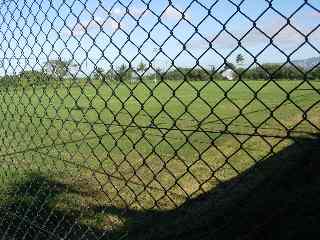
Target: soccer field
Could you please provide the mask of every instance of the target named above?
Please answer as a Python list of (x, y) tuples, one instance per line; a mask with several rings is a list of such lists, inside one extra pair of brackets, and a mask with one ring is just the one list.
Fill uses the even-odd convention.
[[(186, 199), (195, 197), (213, 188), (218, 184), (233, 178), (267, 157), (276, 153), (293, 142), (293, 138), (315, 133), (320, 126), (320, 82), (282, 81), (275, 82), (255, 81), (242, 82), (228, 81), (204, 82), (184, 82), (174, 81), (155, 83), (122, 84), (116, 83), (103, 84), (99, 81), (87, 82), (66, 82), (56, 85), (22, 89), (14, 88), (2, 89), (0, 93), (1, 103), (0, 130), (1, 138), (0, 149), (3, 181), (8, 182), (31, 171), (37, 171), (63, 182), (84, 184), (84, 190), (89, 196), (72, 196), (81, 202), (117, 205), (117, 207), (146, 208), (172, 209), (184, 203)], [(68, 208), (76, 207), (62, 197), (55, 207)]]

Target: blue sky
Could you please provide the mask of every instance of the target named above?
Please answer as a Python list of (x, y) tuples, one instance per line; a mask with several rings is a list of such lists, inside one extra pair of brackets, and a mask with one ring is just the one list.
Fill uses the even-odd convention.
[[(27, 1), (17, 0), (4, 2), (0, 7), (0, 41), (1, 45), (0, 58), (6, 58), (0, 70), (1, 74), (19, 72), (25, 69), (39, 69), (47, 59), (55, 59), (61, 57), (66, 60), (71, 59), (80, 64), (82, 72), (89, 73), (97, 66), (107, 69), (112, 65), (116, 67), (123, 63), (131, 63), (135, 66), (141, 61), (152, 63), (153, 67), (169, 68), (173, 65), (191, 67), (198, 65), (208, 68), (211, 64), (219, 68), (223, 63), (223, 58), (227, 58), (229, 62), (234, 62), (235, 56), (241, 52), (246, 58), (246, 65), (250, 65), (254, 61), (252, 56), (257, 56), (258, 62), (285, 62), (287, 54), (292, 59), (298, 59), (319, 56), (320, 44), (320, 0), (309, 0), (309, 5), (304, 4), (305, 0), (200, 0), (196, 1), (188, 0), (174, 0), (170, 2), (166, 0), (92, 0), (88, 1), (60, 0), (43, 0)], [(274, 36), (274, 44), (284, 52), (279, 51), (276, 47), (270, 46), (261, 53), (264, 48), (268, 45), (270, 37)], [(298, 31), (309, 35), (309, 44), (304, 43), (305, 39)], [(290, 22), (296, 29), (288, 26), (285, 17), (290, 17)], [(253, 26), (253, 21), (256, 21), (256, 28), (247, 33)], [(241, 40), (242, 48), (238, 46), (238, 40)], [(235, 13), (238, 5), (241, 12)], [(296, 14), (294, 11), (303, 6)], [(267, 9), (270, 3), (272, 8)], [(197, 27), (198, 33), (194, 34)], [(265, 32), (266, 36), (260, 32)], [(300, 50), (296, 50), (301, 45)]]

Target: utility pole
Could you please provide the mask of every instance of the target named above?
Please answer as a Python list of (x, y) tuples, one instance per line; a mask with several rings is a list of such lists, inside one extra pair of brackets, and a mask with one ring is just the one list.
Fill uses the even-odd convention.
[(210, 79), (214, 79), (213, 78), (214, 73), (215, 65), (211, 64), (209, 65), (210, 69)]
[[(154, 81), (155, 85), (157, 82), (157, 71), (154, 65), (155, 74)], [(153, 54), (154, 52), (155, 54), (158, 52), (158, 48), (154, 48), (153, 50)]]
[(215, 66), (216, 65), (211, 64), (209, 65), (210, 69), (212, 75), (213, 74)]

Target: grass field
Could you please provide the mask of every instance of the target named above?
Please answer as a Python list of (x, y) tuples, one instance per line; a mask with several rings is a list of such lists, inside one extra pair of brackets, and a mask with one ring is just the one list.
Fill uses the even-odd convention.
[(124, 225), (122, 217), (103, 213), (93, 216), (89, 206), (110, 205), (120, 208), (169, 210), (180, 206), (188, 199), (210, 190), (222, 182), (230, 180), (259, 162), (293, 143), (292, 138), (320, 132), (320, 82), (280, 81), (276, 83), (260, 81), (243, 82), (217, 81), (213, 83), (199, 82), (180, 82), (176, 81), (154, 84), (102, 84), (97, 81), (92, 83), (78, 82), (64, 82), (59, 85), (34, 88), (15, 88), (1, 89), (0, 94), (1, 175), (4, 183), (2, 187), (11, 186), (14, 181), (21, 182), (27, 172), (39, 172), (57, 181), (78, 186), (82, 194), (69, 193), (57, 195), (51, 203), (55, 209), (67, 210), (88, 208), (88, 215), (81, 216), (80, 220), (83, 224), (102, 228)]

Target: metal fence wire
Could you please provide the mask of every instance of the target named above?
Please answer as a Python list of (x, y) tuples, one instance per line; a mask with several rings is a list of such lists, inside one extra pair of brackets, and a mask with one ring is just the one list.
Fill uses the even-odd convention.
[[(217, 237), (235, 232), (249, 214), (234, 218), (249, 200), (278, 174), (294, 165), (306, 141), (313, 141), (320, 132), (320, 2), (316, 0), (167, 0), (163, 1), (149, 0), (29, 0), (0, 0), (0, 156), (1, 198), (0, 239), (205, 239), (209, 232)], [(270, 212), (271, 218), (277, 218), (282, 210)], [(272, 221), (264, 218), (261, 223)]]

